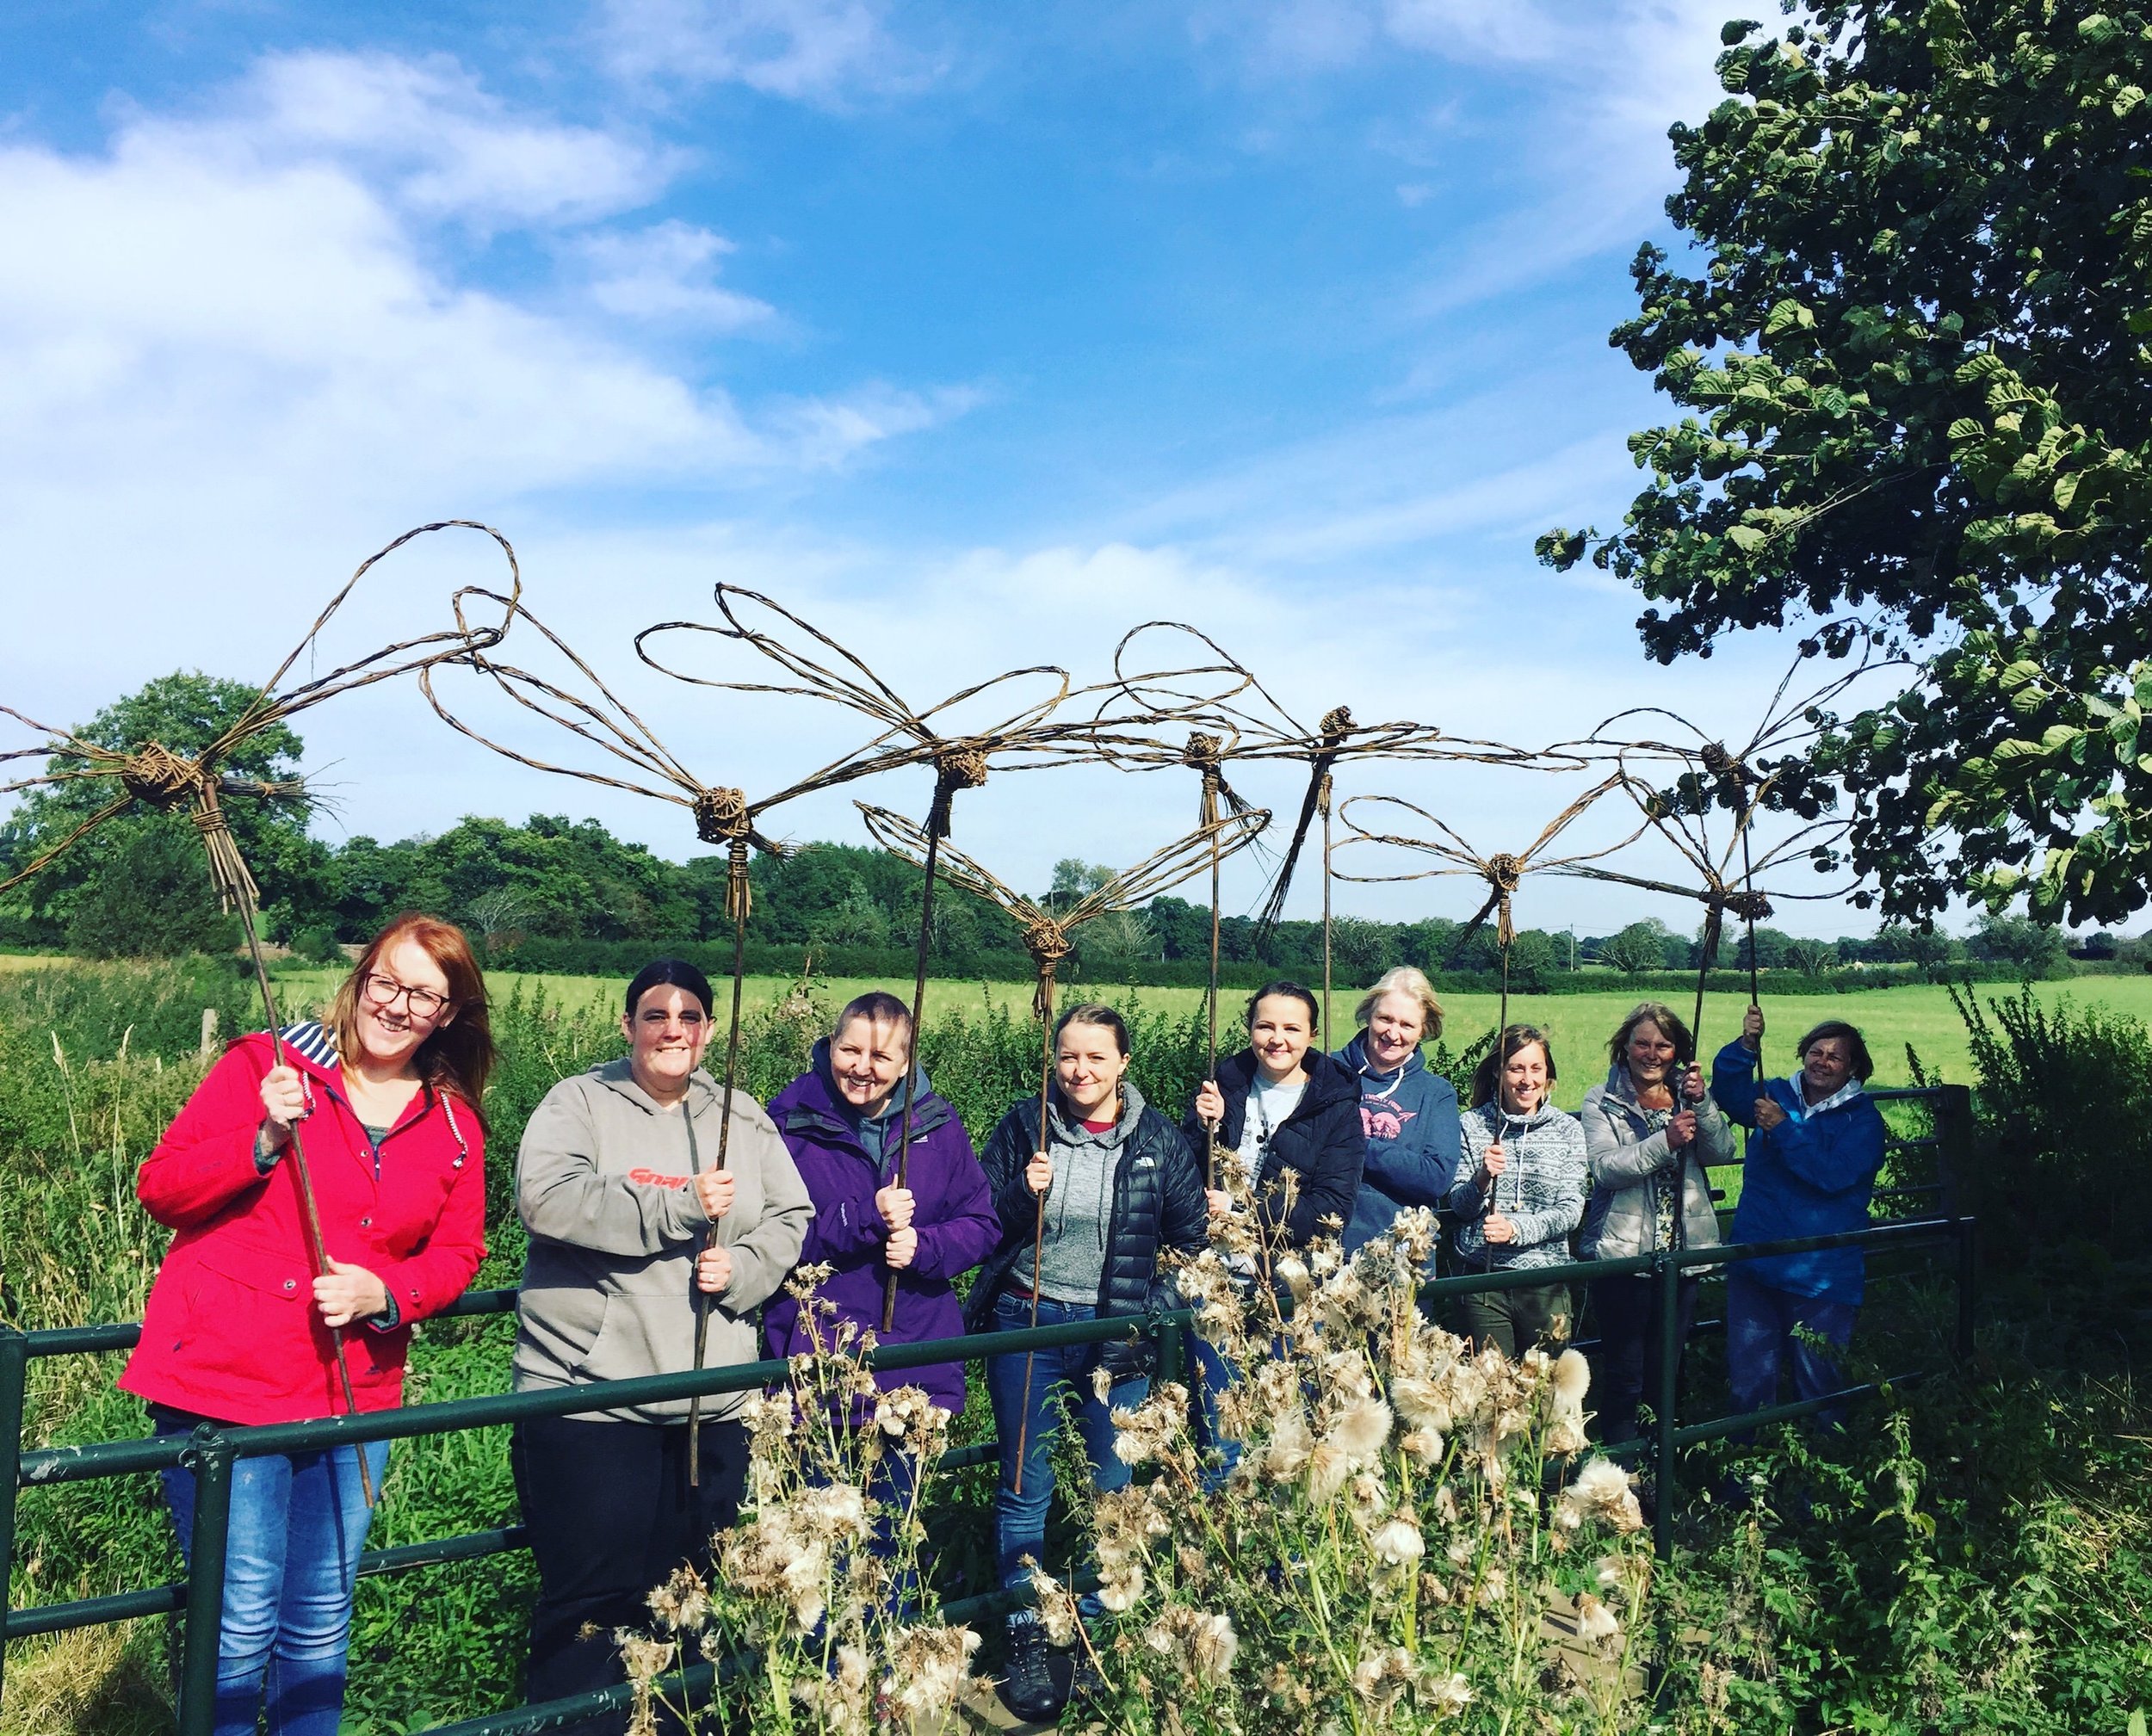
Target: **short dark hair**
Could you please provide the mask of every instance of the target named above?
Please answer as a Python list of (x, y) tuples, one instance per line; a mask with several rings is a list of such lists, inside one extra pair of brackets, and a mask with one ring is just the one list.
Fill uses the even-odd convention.
[(1826, 1020), (1815, 1026), (1801, 1038), (1796, 1050), (1796, 1058), (1804, 1058), (1809, 1048), (1818, 1041), (1834, 1038), (1845, 1040), (1851, 1056), (1852, 1077), (1864, 1084), (1876, 1071), (1871, 1057), (1860, 1031), (1852, 1024), (1839, 1020)]
[(1297, 998), (1304, 1004), (1308, 1010), (1310, 1033), (1314, 1035), (1320, 1029), (1320, 1017), (1316, 998), (1310, 990), (1298, 983), (1289, 979), (1277, 979), (1265, 985), (1249, 998), (1244, 1016), (1244, 1025), (1252, 1029), (1258, 1004), (1265, 999), (1274, 997)]
[(1473, 1077), (1470, 1108), (1478, 1108), (1497, 1098), (1500, 1075), (1508, 1060), (1526, 1047), (1538, 1045), (1546, 1057), (1548, 1081), (1551, 1086), (1558, 1075), (1550, 1041), (1541, 1029), (1527, 1025), (1510, 1025), (1500, 1033), (1500, 1038), (1476, 1066)]
[(638, 972), (627, 987), (625, 1016), (633, 1020), (643, 996), (654, 987), (669, 985), (679, 987), (696, 996), (702, 1003), (706, 1019), (714, 1014), (714, 992), (707, 976), (692, 963), (670, 958), (652, 961)]
[(1645, 1022), (1652, 1022), (1675, 1045), (1677, 1063), (1686, 1066), (1694, 1059), (1694, 1038), (1688, 1027), (1673, 1008), (1662, 1003), (1646, 1001), (1636, 1006), (1617, 1029), (1610, 1043), (1610, 1058), (1613, 1066), (1626, 1066), (1628, 1045), (1637, 1027)]
[(885, 991), (871, 991), (854, 998), (840, 1011), (832, 1028), (832, 1036), (840, 1035), (848, 1024), (862, 1018), (875, 1027), (887, 1023), (904, 1030), (908, 1045), (911, 1041), (913, 1021), (909, 1007), (900, 998)]
[(1085, 1002), (1072, 1005), (1061, 1014), (1054, 1028), (1056, 1046), (1067, 1027), (1073, 1024), (1084, 1024), (1104, 1028), (1114, 1033), (1119, 1053), (1125, 1058), (1132, 1053), (1131, 1041), (1126, 1022), (1121, 1013), (1111, 1006), (1098, 1002)]

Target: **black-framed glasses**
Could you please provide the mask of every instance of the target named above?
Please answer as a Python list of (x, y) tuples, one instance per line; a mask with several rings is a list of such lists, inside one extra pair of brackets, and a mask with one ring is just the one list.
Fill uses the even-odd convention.
[(399, 997), (405, 998), (409, 1012), (415, 1017), (429, 1020), (436, 1018), (450, 1004), (450, 997), (429, 989), (402, 984), (392, 977), (378, 973), (370, 973), (362, 979), (362, 991), (368, 1003), (383, 1010), (393, 1006)]

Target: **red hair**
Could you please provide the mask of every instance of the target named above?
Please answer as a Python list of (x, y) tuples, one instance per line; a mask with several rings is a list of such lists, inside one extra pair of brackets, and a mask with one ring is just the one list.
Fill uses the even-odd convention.
[(361, 987), (388, 950), (407, 940), (421, 947), (446, 977), (450, 1004), (442, 1020), (419, 1046), (412, 1063), (422, 1078), (438, 1091), (452, 1091), (476, 1112), (482, 1112), (482, 1097), (496, 1059), (483, 976), (464, 933), (453, 924), (422, 913), (405, 913), (393, 919), (369, 943), (335, 997), (326, 1023), (340, 1057), (360, 1053), (357, 1018)]

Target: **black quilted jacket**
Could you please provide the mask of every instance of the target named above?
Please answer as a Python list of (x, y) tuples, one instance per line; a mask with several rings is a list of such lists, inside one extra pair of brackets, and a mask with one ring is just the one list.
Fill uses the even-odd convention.
[[(1360, 1111), (1360, 1084), (1353, 1072), (1333, 1057), (1311, 1047), (1304, 1060), (1309, 1081), (1295, 1110), (1275, 1129), (1255, 1186), (1257, 1201), (1268, 1224), (1280, 1199), (1277, 1189), (1286, 1167), (1297, 1171), (1296, 1195), (1283, 1226), (1289, 1245), (1300, 1248), (1326, 1230), (1322, 1219), (1350, 1220), (1365, 1161), (1365, 1137)], [(1224, 1103), (1224, 1118), (1217, 1142), (1221, 1151), (1237, 1150), (1243, 1136), (1249, 1092), (1258, 1066), (1252, 1048), (1219, 1060), (1215, 1075)], [(1184, 1131), (1197, 1150), (1203, 1149), (1206, 1134), (1191, 1106)]]
[[(1105, 1261), (1098, 1306), (1100, 1313), (1130, 1314), (1178, 1305), (1178, 1299), (1159, 1267), (1162, 1251), (1193, 1251), (1205, 1245), (1209, 1208), (1198, 1165), (1178, 1128), (1147, 1104), (1122, 1149), (1114, 1176)], [(1036, 1199), (1024, 1181), (1024, 1170), (1039, 1146), (1040, 1102), (1034, 1097), (1017, 1101), (999, 1121), (980, 1157), (1004, 1231), (1003, 1242), (980, 1269), (965, 1303), (966, 1329), (974, 1334), (991, 1329), (994, 1303), (1020, 1253), (1029, 1251), (1036, 1223)], [(1102, 1360), (1115, 1379), (1147, 1372), (1153, 1353), (1148, 1339), (1104, 1345)]]

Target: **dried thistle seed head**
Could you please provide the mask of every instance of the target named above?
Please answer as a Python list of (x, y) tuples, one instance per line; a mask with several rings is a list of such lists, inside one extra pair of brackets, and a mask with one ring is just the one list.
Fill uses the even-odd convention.
[(1633, 1492), (1629, 1473), (1610, 1459), (1596, 1458), (1587, 1461), (1561, 1494), (1556, 1505), (1555, 1522), (1568, 1529), (1577, 1529), (1587, 1520), (1607, 1525), (1618, 1534), (1629, 1534), (1642, 1528), (1641, 1508)]
[(1030, 1581), (1037, 1601), (1037, 1614), (1049, 1643), (1058, 1647), (1073, 1644), (1079, 1627), (1079, 1613), (1075, 1597), (1062, 1584), (1039, 1568), (1028, 1556), (1023, 1560), (1030, 1571)]
[(1621, 1629), (1620, 1622), (1613, 1611), (1598, 1597), (1588, 1592), (1580, 1594), (1576, 1601), (1579, 1637), (1592, 1643), (1604, 1645), (1618, 1640)]
[(712, 1607), (704, 1582), (691, 1566), (684, 1565), (675, 1569), (665, 1583), (650, 1592), (646, 1602), (652, 1613), (668, 1631), (697, 1633), (708, 1622)]
[(1401, 1510), (1377, 1526), (1370, 1537), (1370, 1545), (1378, 1559), (1390, 1565), (1415, 1564), (1425, 1553), (1425, 1541), (1414, 1517), (1409, 1512)]

